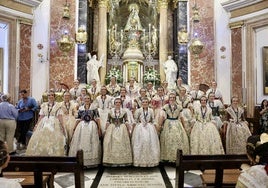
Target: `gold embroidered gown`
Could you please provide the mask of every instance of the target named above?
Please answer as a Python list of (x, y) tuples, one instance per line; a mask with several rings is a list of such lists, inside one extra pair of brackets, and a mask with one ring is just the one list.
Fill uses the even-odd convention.
[(65, 133), (63, 130), (62, 125), (60, 125), (60, 122), (57, 116), (62, 114), (61, 106), (60, 103), (55, 102), (53, 106), (51, 107), (50, 108), (47, 102), (41, 105), (41, 109), (39, 115), (44, 115), (44, 117), (38, 122), (37, 127), (29, 141), (26, 152), (26, 155), (43, 156), (62, 156), (66, 155), (66, 140)]
[(91, 166), (89, 167), (95, 166), (101, 163), (101, 143), (99, 137), (98, 130), (98, 126), (95, 121), (99, 116), (98, 111), (97, 109), (93, 110), (88, 110), (83, 106), (82, 105), (79, 109), (78, 116), (81, 120), (77, 126), (74, 133), (70, 146), (69, 156), (76, 156), (77, 151), (82, 149), (84, 153), (84, 166)]
[(163, 108), (163, 110), (165, 113), (165, 119), (166, 119), (163, 126), (163, 129), (160, 136), (161, 150), (161, 160), (165, 161), (174, 162), (176, 161), (177, 150), (180, 149), (183, 151), (183, 154), (189, 154), (189, 142), (188, 137), (180, 119), (180, 115), (182, 108), (181, 106), (176, 104), (172, 107), (170, 104), (166, 104)]
[(237, 111), (235, 111), (231, 106), (226, 109), (227, 115), (227, 120), (228, 122), (226, 134), (226, 153), (229, 154), (245, 154), (246, 152), (247, 138), (252, 135), (249, 129), (248, 124), (249, 123), (244, 120), (244, 109), (240, 107), (239, 106)]
[(154, 113), (153, 111), (150, 107), (146, 110), (142, 109), (144, 108), (139, 108), (135, 113), (134, 118), (137, 125), (136, 125), (132, 134), (132, 138), (133, 158), (133, 165), (135, 166), (146, 167), (151, 167), (156, 166), (159, 164), (160, 158), (160, 146), (158, 137), (154, 122)]
[(129, 134), (126, 123), (127, 121), (127, 114), (125, 110), (121, 108), (119, 113), (115, 112), (115, 108), (112, 108), (108, 114), (108, 118), (107, 121), (109, 125), (104, 136), (103, 147), (103, 165), (108, 166), (122, 166), (131, 165), (132, 163), (132, 153)]
[(76, 125), (76, 118), (78, 114), (77, 109), (77, 104), (72, 101), (71, 101), (68, 103), (64, 102), (61, 102), (61, 109), (63, 113), (63, 124), (65, 128), (67, 135), (67, 143), (70, 144), (73, 134), (75, 125)]
[(197, 154), (204, 155), (224, 154), (223, 146), (221, 140), (219, 133), (216, 127), (216, 123), (212, 121), (212, 112), (211, 108), (205, 107), (203, 108), (199, 107), (194, 109), (194, 114), (195, 122), (191, 132), (190, 139), (190, 153), (194, 155), (199, 155)]

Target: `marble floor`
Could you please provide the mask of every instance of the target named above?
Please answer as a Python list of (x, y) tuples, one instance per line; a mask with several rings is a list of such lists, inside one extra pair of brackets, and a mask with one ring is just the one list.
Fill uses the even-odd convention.
[[(113, 168), (104, 168), (103, 173), (99, 173), (99, 168), (85, 170), (85, 187), (88, 188), (125, 188), (129, 187), (134, 188), (170, 188), (175, 187), (175, 168), (170, 166), (162, 166), (164, 167), (144, 168), (127, 167)], [(55, 188), (75, 188), (74, 183), (74, 176), (69, 173), (58, 173), (55, 177), (55, 183), (54, 181)], [(185, 183), (184, 187), (202, 187), (202, 184), (200, 176), (201, 172), (199, 171), (190, 171), (185, 174)]]

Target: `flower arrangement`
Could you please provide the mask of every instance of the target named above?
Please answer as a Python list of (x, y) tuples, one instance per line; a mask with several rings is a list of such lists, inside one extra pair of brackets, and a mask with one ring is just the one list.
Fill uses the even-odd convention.
[(111, 83), (110, 82), (111, 77), (115, 77), (117, 81), (117, 83), (123, 83), (123, 76), (121, 70), (120, 70), (117, 68), (113, 67), (113, 69), (112, 67), (106, 75), (105, 80), (106, 85), (107, 84)]
[(148, 68), (150, 69), (146, 70), (143, 76), (144, 82), (145, 83), (151, 82), (155, 85), (160, 85), (161, 83), (160, 76), (157, 71), (152, 68)]

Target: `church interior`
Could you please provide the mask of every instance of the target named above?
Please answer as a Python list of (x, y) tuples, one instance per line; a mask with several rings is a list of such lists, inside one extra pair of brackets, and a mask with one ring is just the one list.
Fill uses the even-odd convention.
[[(132, 78), (141, 89), (151, 82), (156, 90), (164, 82), (168, 82), (168, 90), (176, 89), (177, 80), (179, 77), (190, 92), (198, 84), (205, 93), (211, 86), (212, 82), (216, 83), (222, 95), (221, 100), (224, 106), (228, 108), (234, 95), (239, 99), (239, 104), (246, 112), (245, 118), (249, 121), (252, 134), (257, 134), (259, 127), (259, 116), (258, 110), (263, 100), (268, 98), (268, 1), (264, 0), (0, 0), (0, 93), (9, 93), (13, 105), (20, 100), (20, 90), (26, 90), (31, 97), (35, 98), (39, 105), (49, 100), (48, 94), (50, 90), (57, 87), (58, 82), (65, 91), (75, 86), (73, 81), (78, 80), (81, 86), (90, 89), (92, 85), (92, 80), (96, 80), (98, 86), (108, 85), (114, 76), (119, 85), (127, 87)], [(119, 167), (114, 173), (111, 169), (106, 169), (101, 176), (108, 176), (96, 182), (97, 176), (100, 176), (98, 168), (89, 169), (85, 170), (86, 187), (127, 187), (117, 182), (113, 173), (123, 176), (138, 171), (135, 178), (142, 178), (141, 171), (145, 174), (150, 174), (142, 187), (175, 187), (176, 169), (171, 165), (141, 169)], [(203, 187), (200, 171), (190, 171), (185, 174), (185, 186), (194, 187)], [(73, 176), (63, 173), (55, 176), (55, 187), (74, 187)], [(170, 60), (175, 63), (175, 74), (170, 72), (173, 65), (169, 64)], [(63, 100), (63, 94), (58, 98), (59, 102)], [(113, 184), (108, 183), (113, 180)]]

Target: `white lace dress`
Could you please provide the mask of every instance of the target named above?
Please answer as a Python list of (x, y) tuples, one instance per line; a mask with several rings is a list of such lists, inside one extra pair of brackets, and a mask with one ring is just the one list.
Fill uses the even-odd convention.
[(212, 112), (211, 108), (206, 107), (203, 109), (200, 107), (194, 109), (194, 112), (195, 122), (191, 132), (190, 139), (190, 153), (194, 155), (209, 155), (220, 154), (224, 154), (224, 151), (221, 139), (218, 131), (216, 127), (216, 123), (212, 121)]
[(177, 151), (179, 149), (183, 150), (183, 154), (189, 154), (189, 142), (187, 134), (181, 122), (180, 117), (180, 113), (182, 109), (182, 107), (176, 104), (173, 106), (169, 105), (171, 104), (166, 104), (163, 108), (164, 113), (165, 111), (165, 121), (163, 127), (163, 129), (160, 136), (161, 148), (161, 160), (165, 161), (174, 162), (176, 161)]
[(228, 122), (226, 134), (226, 153), (229, 154), (246, 154), (246, 151), (247, 139), (250, 135), (251, 137), (251, 133), (248, 126), (248, 122), (244, 121), (244, 112), (243, 108), (239, 107), (237, 111), (231, 107), (228, 107), (226, 110), (227, 114), (227, 118)]
[(133, 160), (133, 164), (134, 166), (145, 167), (151, 167), (156, 166), (159, 164), (160, 158), (160, 147), (159, 140), (155, 126), (154, 121), (154, 113), (152, 109), (150, 108), (149, 107), (147, 111), (142, 108), (139, 108), (135, 113), (134, 117), (135, 121), (137, 124), (134, 129), (132, 134), (132, 138)]
[(41, 109), (39, 114), (45, 116), (38, 122), (37, 127), (29, 141), (26, 152), (26, 155), (43, 156), (62, 156), (66, 155), (67, 149), (65, 132), (64, 132), (59, 120), (57, 116), (62, 114), (61, 106), (60, 103), (55, 102), (53, 106), (49, 106), (47, 102), (41, 105)]
[(93, 167), (91, 166), (96, 166), (101, 163), (101, 143), (99, 137), (98, 130), (98, 126), (95, 121), (95, 119), (99, 118), (98, 110), (86, 110), (82, 105), (79, 109), (79, 118), (81, 118), (81, 120), (77, 126), (76, 128), (70, 145), (69, 156), (76, 156), (77, 151), (82, 149), (84, 153), (84, 166)]
[(109, 125), (105, 133), (103, 143), (103, 165), (106, 166), (124, 166), (131, 165), (132, 163), (132, 152), (129, 133), (128, 129), (126, 124), (128, 120), (127, 117), (127, 112), (123, 109), (121, 108), (119, 113), (116, 113), (114, 108), (112, 108), (108, 114), (107, 123), (108, 121)]

